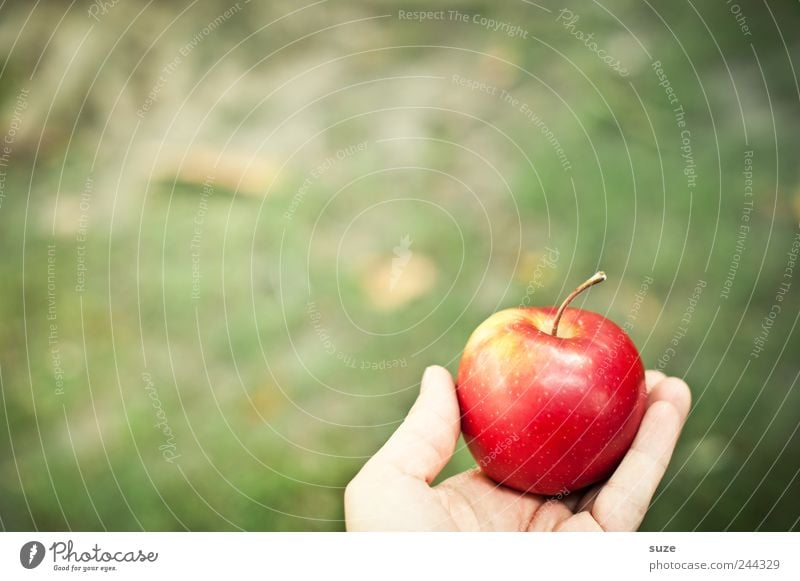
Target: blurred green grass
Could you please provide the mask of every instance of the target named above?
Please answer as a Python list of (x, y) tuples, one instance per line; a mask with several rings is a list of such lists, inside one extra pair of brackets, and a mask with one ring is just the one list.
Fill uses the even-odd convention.
[[(580, 22), (638, 65), (624, 81), (597, 65), (595, 57), (531, 7), (460, 2), (460, 10), (522, 23), (541, 43), (503, 37), (474, 26), (413, 25), (379, 15), (397, 11), (393, 3), (323, 6), (259, 32), (259, 27), (296, 7), (286, 2), (250, 7), (203, 41), (170, 78), (143, 120), (136, 115), (164, 64), (201, 28), (229, 6), (219, 1), (193, 8), (159, 36), (181, 7), (119, 5), (92, 31), (70, 61), (90, 23), (81, 11), (71, 11), (46, 45), (66, 6), (44, 5), (10, 50), (30, 6), (12, 1), (0, 26), (5, 67), (0, 91), (3, 119), (9, 118), (21, 86), (32, 89), (0, 206), (1, 298), (0, 514), (4, 529), (173, 529), (340, 530), (343, 486), (392, 431), (413, 401), (422, 368), (440, 362), (456, 373), (460, 351), (473, 328), (496, 309), (518, 305), (546, 245), (561, 255), (531, 299), (549, 305), (600, 265), (610, 274), (609, 282), (592, 290), (584, 305), (622, 323), (629, 317), (643, 278), (654, 278), (630, 333), (651, 368), (669, 345), (698, 279), (709, 284), (667, 371), (688, 379), (696, 402), (672, 465), (643, 529), (797, 529), (798, 486), (796, 290), (792, 290), (761, 357), (749, 359), (752, 342), (772, 304), (798, 222), (797, 87), (770, 16), (756, 4), (744, 4), (756, 33), (751, 50), (723, 7), (699, 7), (714, 39), (688, 7), (658, 7), (672, 34), (647, 5), (622, 1), (616, 8), (664, 67), (687, 112), (699, 176), (697, 189), (687, 192), (674, 117), (645, 57), (606, 12), (585, 8)], [(454, 86), (452, 74), (494, 83), (530, 105), (557, 135), (574, 168), (567, 174), (539, 130), (496, 98)], [(741, 213), (743, 150), (754, 149), (756, 209), (730, 298), (718, 298), (733, 255)], [(48, 319), (47, 257), (55, 243), (55, 303), (64, 395), (55, 392)], [(94, 179), (88, 221), (86, 290), (75, 292), (80, 196), (89, 175)], [(382, 290), (402, 237), (413, 239), (410, 271), (399, 297)], [(141, 374), (150, 373), (181, 457), (172, 464), (158, 450), (165, 441)], [(216, 176), (199, 234), (200, 297), (192, 299), (192, 241), (207, 175)], [(338, 151), (366, 140), (366, 149), (337, 162), (313, 182), (288, 220), (285, 215), (312, 170)], [(443, 477), (475, 464), (462, 445)], [(262, 58), (300, 35), (335, 24), (342, 24), (290, 46), (266, 61)], [(798, 23), (797, 8), (772, 6), (780, 23)], [(384, 371), (360, 367), (395, 359), (406, 363)], [(442, 45), (411, 48), (384, 49), (391, 44)], [(309, 313), (309, 301), (320, 314), (317, 327)], [(321, 329), (335, 346), (329, 354)]]

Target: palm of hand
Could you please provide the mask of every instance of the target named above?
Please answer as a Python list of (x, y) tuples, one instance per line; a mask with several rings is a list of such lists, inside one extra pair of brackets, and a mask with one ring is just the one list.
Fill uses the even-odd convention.
[(475, 531), (479, 530), (500, 531), (551, 531), (560, 530), (566, 524), (566, 520), (575, 516), (566, 499), (549, 498), (538, 495), (520, 493), (505, 487), (500, 487), (478, 470), (474, 469), (452, 477), (430, 491), (438, 496), (444, 512), (449, 516), (448, 530)]

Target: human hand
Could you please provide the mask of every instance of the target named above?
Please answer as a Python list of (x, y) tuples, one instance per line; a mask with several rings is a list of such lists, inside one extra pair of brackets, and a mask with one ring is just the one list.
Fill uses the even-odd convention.
[(600, 531), (633, 531), (638, 528), (667, 466), (689, 411), (691, 398), (687, 385), (681, 380), (656, 371), (646, 371), (647, 409), (634, 442), (618, 467), (607, 481), (559, 499), (519, 492), (495, 483), (476, 468), (450, 478), (435, 487), (430, 485), (453, 455), (460, 430), (460, 416), (453, 380), (446, 369), (434, 365), (425, 370), (419, 396), (405, 420), (387, 442), (365, 465), (347, 487), (345, 494), (346, 525), (349, 531), (389, 530)]

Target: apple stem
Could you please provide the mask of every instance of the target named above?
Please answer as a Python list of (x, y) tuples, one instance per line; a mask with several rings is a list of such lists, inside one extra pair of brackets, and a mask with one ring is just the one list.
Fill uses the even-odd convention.
[(568, 304), (579, 294), (591, 286), (607, 280), (607, 277), (604, 271), (598, 271), (569, 294), (560, 306), (553, 321), (551, 333), (553, 336), (557, 336), (557, 332), (560, 320)]

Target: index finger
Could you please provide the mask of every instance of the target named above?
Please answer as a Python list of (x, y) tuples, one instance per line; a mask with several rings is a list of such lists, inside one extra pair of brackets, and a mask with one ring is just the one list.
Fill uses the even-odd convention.
[(654, 493), (666, 470), (689, 410), (691, 398), (689, 389), (685, 382), (677, 378), (664, 378), (653, 386), (648, 397), (648, 407), (634, 442), (622, 462), (606, 484), (602, 487), (593, 504), (591, 513), (604, 530), (636, 530), (642, 521)]

